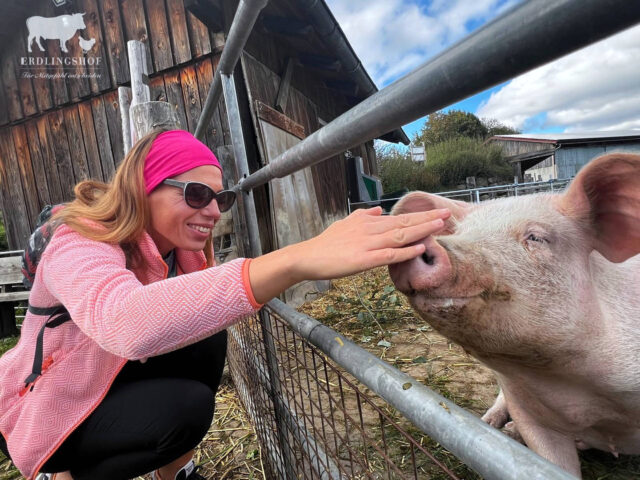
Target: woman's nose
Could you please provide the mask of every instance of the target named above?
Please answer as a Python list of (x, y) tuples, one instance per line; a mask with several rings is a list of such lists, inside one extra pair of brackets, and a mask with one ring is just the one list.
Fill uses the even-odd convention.
[(221, 213), (218, 204), (216, 200), (212, 200), (207, 206), (201, 209), (202, 213), (207, 216), (212, 217), (217, 221), (221, 216)]

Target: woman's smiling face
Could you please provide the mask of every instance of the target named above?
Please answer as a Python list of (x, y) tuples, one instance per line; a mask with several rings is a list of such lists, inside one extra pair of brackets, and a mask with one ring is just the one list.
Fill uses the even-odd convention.
[[(147, 230), (154, 241), (161, 255), (165, 255), (175, 247), (191, 251), (201, 251), (215, 224), (221, 215), (217, 202), (213, 199), (208, 206), (201, 209), (195, 209), (187, 205), (184, 199), (183, 189), (161, 183), (148, 197), (151, 219)], [(213, 165), (203, 165), (171, 178), (182, 182), (195, 181), (206, 184), (216, 192), (223, 190), (221, 170)]]

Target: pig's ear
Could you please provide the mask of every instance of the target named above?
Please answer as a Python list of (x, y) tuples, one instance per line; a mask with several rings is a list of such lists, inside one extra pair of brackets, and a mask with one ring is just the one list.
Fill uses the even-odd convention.
[(432, 210), (446, 208), (451, 211), (451, 218), (445, 222), (446, 227), (445, 231), (452, 234), (454, 230), (455, 221), (461, 221), (468, 212), (473, 208), (472, 205), (464, 202), (449, 199), (436, 195), (417, 191), (409, 193), (400, 199), (395, 205), (392, 210), (392, 215)]
[(593, 247), (610, 261), (621, 262), (640, 253), (640, 155), (635, 154), (613, 153), (593, 160), (579, 172), (561, 199), (561, 209), (569, 215), (583, 218), (591, 223), (592, 241)]

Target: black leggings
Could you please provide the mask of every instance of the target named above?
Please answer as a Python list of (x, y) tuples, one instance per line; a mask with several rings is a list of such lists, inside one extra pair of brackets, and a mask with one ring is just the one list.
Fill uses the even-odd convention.
[(211, 425), (214, 409), (214, 397), (220, 382), (226, 354), (227, 335), (224, 331), (192, 345), (170, 353), (148, 359), (146, 363), (130, 362), (125, 365), (101, 404), (65, 441), (45, 464), (41, 471), (50, 473), (70, 470), (74, 480), (124, 480), (148, 473), (170, 463), (198, 445)]

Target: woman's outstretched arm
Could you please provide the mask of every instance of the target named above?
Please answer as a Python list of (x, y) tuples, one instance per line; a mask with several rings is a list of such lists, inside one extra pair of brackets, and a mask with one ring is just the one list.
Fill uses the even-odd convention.
[(450, 216), (450, 212), (444, 209), (390, 216), (382, 216), (382, 208), (374, 208), (357, 210), (347, 217), (334, 223), (319, 235), (310, 239), (275, 251), (253, 259), (249, 267), (249, 277), (253, 294), (258, 303), (265, 303), (300, 281), (338, 278), (379, 266), (402, 262), (420, 255), (424, 252), (424, 245), (413, 243), (442, 229), (444, 220)]

